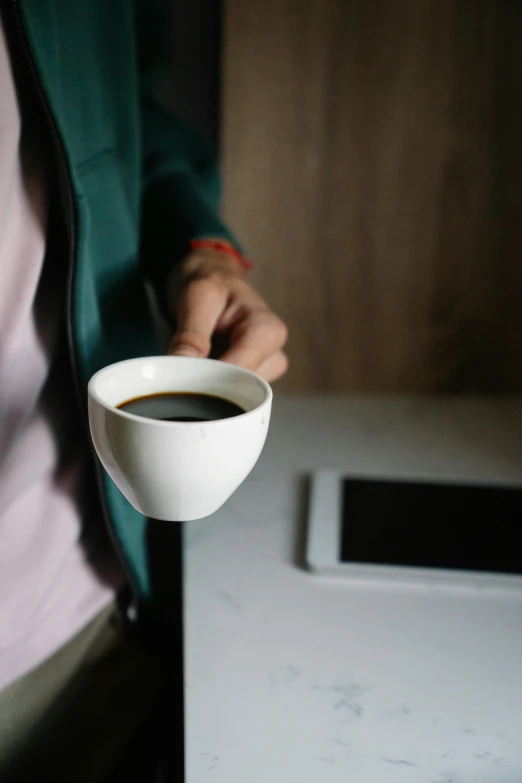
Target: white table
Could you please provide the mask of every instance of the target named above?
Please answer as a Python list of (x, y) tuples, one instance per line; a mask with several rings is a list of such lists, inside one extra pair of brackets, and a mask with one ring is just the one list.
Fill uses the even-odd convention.
[(250, 479), (214, 518), (186, 525), (186, 738), (188, 783), (520, 783), (522, 779), (522, 595), (520, 591), (353, 585), (314, 577), (298, 566), (302, 542), (304, 478), (317, 468), (341, 468), (367, 475), (390, 473), (522, 481), (522, 402), (513, 401), (486, 402), (414, 401), (325, 397), (277, 399), (267, 449)]

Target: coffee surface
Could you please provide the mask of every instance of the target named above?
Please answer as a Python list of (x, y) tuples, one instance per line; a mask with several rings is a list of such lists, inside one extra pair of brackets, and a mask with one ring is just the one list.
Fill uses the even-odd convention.
[(197, 422), (214, 421), (238, 416), (245, 412), (241, 407), (230, 401), (217, 396), (199, 393), (176, 392), (148, 395), (132, 399), (118, 406), (120, 410), (140, 416), (158, 420), (177, 422)]

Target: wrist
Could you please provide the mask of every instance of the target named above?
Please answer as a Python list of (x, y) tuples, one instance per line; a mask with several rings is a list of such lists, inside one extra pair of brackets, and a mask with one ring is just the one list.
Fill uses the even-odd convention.
[(230, 253), (208, 247), (204, 248), (192, 249), (182, 261), (174, 266), (166, 282), (166, 295), (170, 311), (180, 289), (189, 281), (210, 277), (216, 273), (237, 278), (245, 279), (245, 271), (234, 256)]
[(225, 239), (209, 237), (211, 238), (192, 239), (190, 243), (190, 248), (193, 253), (207, 253), (211, 254), (215, 257), (227, 257), (231, 259), (245, 271), (250, 271), (253, 267), (252, 262), (247, 259), (232, 243)]

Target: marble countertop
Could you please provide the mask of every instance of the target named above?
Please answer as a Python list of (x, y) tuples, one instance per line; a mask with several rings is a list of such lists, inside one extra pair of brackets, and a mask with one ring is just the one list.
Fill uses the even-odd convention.
[(510, 399), (489, 402), (374, 399), (341, 397), (277, 398), (267, 447), (251, 477), (215, 517), (185, 525), (186, 575), (186, 759), (188, 783), (409, 783), (522, 783), (522, 593), (518, 590), (352, 584), (314, 576), (301, 569), (307, 478), (314, 469), (338, 468), (363, 475), (388, 474), (522, 482), (522, 402)]

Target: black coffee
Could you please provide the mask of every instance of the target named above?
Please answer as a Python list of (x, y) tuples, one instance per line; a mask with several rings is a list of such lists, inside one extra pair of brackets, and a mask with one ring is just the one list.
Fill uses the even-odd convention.
[(234, 417), (244, 413), (243, 409), (234, 403), (220, 397), (201, 393), (174, 392), (149, 395), (132, 399), (118, 406), (120, 410), (140, 416), (158, 420), (178, 422), (197, 422), (212, 421)]

